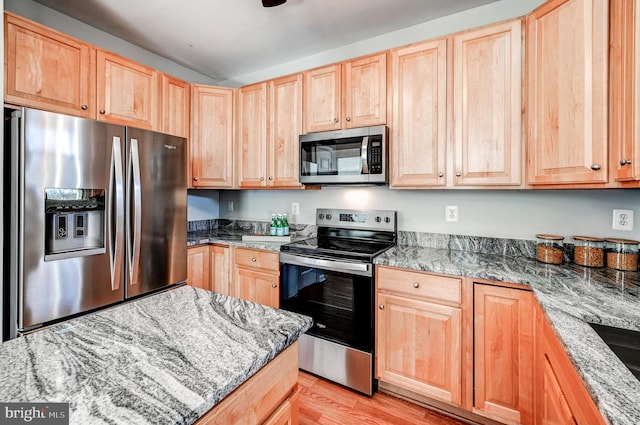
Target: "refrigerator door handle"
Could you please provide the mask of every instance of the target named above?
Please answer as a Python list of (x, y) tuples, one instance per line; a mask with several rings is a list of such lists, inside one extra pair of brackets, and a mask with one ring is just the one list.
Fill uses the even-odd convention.
[(111, 282), (112, 290), (119, 290), (123, 275), (122, 271), (124, 236), (124, 179), (121, 140), (120, 137), (114, 136), (112, 143), (112, 151), (110, 173), (110, 183), (108, 197), (110, 203), (109, 212), (107, 219), (108, 225), (108, 233), (110, 240), (110, 260)]
[(141, 185), (138, 140), (132, 138), (130, 142), (129, 171), (128, 185), (129, 189), (128, 216), (130, 220), (127, 243), (128, 250), (129, 280), (129, 285), (137, 285), (140, 251), (141, 229)]

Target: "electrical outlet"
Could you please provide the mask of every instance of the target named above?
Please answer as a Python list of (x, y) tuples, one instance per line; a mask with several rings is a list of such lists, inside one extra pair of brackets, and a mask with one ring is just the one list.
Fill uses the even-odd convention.
[(233, 212), (234, 210), (234, 205), (233, 201), (228, 201), (227, 206), (228, 212)]
[(445, 209), (445, 221), (448, 222), (458, 222), (458, 206), (446, 206)]
[(299, 215), (299, 203), (295, 202), (294, 201), (291, 205), (291, 214), (294, 215)]
[(612, 229), (616, 230), (633, 231), (634, 210), (613, 209), (613, 218)]

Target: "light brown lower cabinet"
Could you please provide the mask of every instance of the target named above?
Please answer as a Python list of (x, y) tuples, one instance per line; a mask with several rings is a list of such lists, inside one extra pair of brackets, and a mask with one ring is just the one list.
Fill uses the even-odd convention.
[(282, 352), (212, 409), (195, 422), (196, 425), (258, 424), (267, 425), (298, 425), (298, 345), (297, 341)]
[(234, 296), (261, 304), (277, 308), (279, 307), (279, 253), (262, 250), (237, 247), (233, 247), (233, 278)]
[(234, 295), (230, 292), (229, 277), (229, 264), (230, 260), (229, 247), (225, 245), (201, 245), (187, 248), (187, 283), (192, 286), (228, 295)]
[(430, 274), (383, 267), (379, 267), (377, 273), (377, 347), (376, 373), (379, 380), (432, 398), (456, 405), (461, 405), (462, 397), (462, 332), (461, 279), (444, 277)]
[(505, 423), (533, 424), (533, 334), (534, 330), (533, 295), (531, 291), (507, 287), (501, 287), (490, 284), (474, 283), (474, 335), (473, 344), (474, 374), (474, 412)]
[(536, 403), (535, 410), (536, 414), (535, 423), (547, 425), (574, 425), (578, 424), (601, 425), (606, 424), (574, 368), (564, 349), (539, 306), (535, 307), (536, 320), (536, 374), (535, 385)]

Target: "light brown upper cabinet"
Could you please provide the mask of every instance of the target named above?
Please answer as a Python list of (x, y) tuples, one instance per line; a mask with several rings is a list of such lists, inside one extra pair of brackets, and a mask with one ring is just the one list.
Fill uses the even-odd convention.
[(522, 107), (523, 60), (522, 19), (514, 20), (453, 35), (453, 124), (454, 172), (453, 181), (454, 185), (512, 185), (517, 186), (522, 184), (523, 162)]
[(165, 74), (162, 74), (162, 128), (164, 133), (187, 138), (189, 137), (190, 119), (190, 84), (186, 82)]
[(304, 73), (304, 132), (309, 133), (313, 132), (385, 124), (387, 103), (386, 96), (386, 72), (387, 66), (386, 61), (387, 53), (383, 52), (341, 63), (310, 70)]
[(266, 165), (267, 137), (267, 83), (263, 82), (239, 88), (238, 94), (238, 124), (237, 139), (238, 147), (237, 151), (238, 183), (239, 188), (250, 188), (263, 187), (267, 186)]
[(242, 188), (300, 188), (299, 177), (299, 138), (302, 128), (302, 74), (296, 74), (239, 88), (238, 161), (238, 185)]
[(526, 43), (528, 133), (527, 138), (527, 180), (530, 185), (577, 184), (604, 183), (608, 181), (607, 78), (608, 52), (608, 0), (550, 0), (527, 16)]
[(299, 181), (299, 136), (302, 132), (302, 74), (295, 74), (269, 81), (268, 87), (269, 111), (269, 131), (267, 157), (268, 185), (280, 188), (298, 188), (302, 187)]
[(618, 182), (640, 182), (640, 41), (640, 4), (635, 0), (616, 0), (611, 2), (610, 17), (610, 99), (610, 116), (611, 166), (612, 180)]
[(90, 45), (5, 11), (5, 71), (5, 101), (19, 105), (31, 107), (88, 118), (95, 118), (96, 68), (96, 51)]
[(192, 126), (190, 143), (191, 149), (191, 187), (212, 188), (233, 188), (233, 161), (234, 123), (233, 119), (234, 99), (234, 89), (202, 85), (192, 85)]
[(160, 116), (162, 111), (161, 102), (160, 75), (158, 71), (109, 52), (97, 50), (97, 100), (98, 110), (97, 119), (123, 125), (131, 125), (139, 128), (162, 131)]
[(440, 39), (415, 44), (391, 50), (390, 58), (391, 66), (391, 75), (390, 94), (392, 98), (392, 118), (390, 122), (390, 186), (398, 188), (415, 188), (445, 185), (447, 125), (447, 39)]

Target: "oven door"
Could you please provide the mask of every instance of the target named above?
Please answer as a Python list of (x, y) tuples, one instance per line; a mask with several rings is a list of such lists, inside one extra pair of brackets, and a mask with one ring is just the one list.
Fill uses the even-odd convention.
[(374, 285), (372, 264), (336, 260), (281, 253), (281, 287), (280, 308), (307, 315), (313, 317), (314, 325), (306, 334), (370, 353), (373, 353), (373, 297)]

